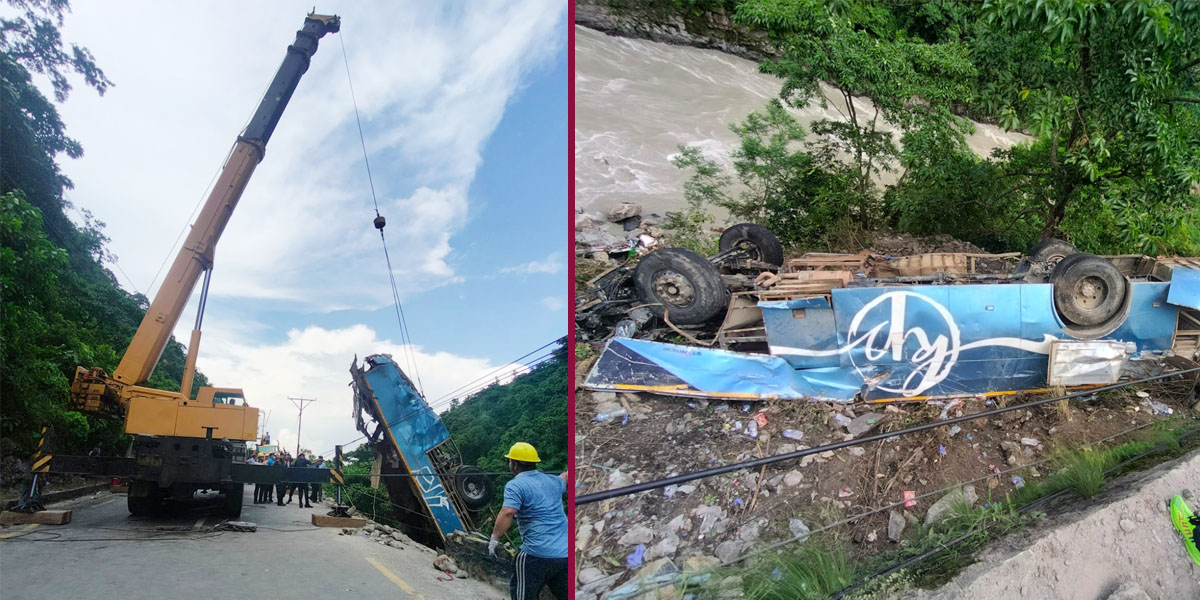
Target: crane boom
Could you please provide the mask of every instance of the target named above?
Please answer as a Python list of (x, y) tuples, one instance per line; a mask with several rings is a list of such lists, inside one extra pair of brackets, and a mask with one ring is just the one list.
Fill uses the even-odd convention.
[(116, 381), (129, 385), (140, 385), (150, 377), (197, 282), (204, 271), (212, 267), (214, 249), (256, 166), (262, 160), (267, 142), (272, 134), (301, 77), (305, 72), (322, 36), (340, 30), (339, 17), (311, 14), (306, 17), (303, 28), (297, 32), (295, 42), (288, 47), (285, 58), (246, 128), (238, 138), (208, 198), (117, 368), (113, 375)]

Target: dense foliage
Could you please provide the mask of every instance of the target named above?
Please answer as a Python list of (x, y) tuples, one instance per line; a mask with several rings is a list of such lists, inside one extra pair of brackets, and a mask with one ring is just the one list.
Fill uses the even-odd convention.
[(555, 350), (554, 358), (536, 366), (529, 372), (504, 385), (494, 385), (479, 392), (442, 414), (442, 418), (459, 448), (465, 464), (473, 464), (488, 472), (507, 472), (507, 462), (504, 456), (514, 442), (528, 442), (536, 448), (542, 461), (539, 465), (540, 470), (560, 472), (567, 469), (567, 441), (568, 421), (567, 406), (568, 385), (566, 349), (564, 345)]
[[(762, 63), (761, 69), (782, 79), (780, 101), (793, 107), (815, 102), (834, 108), (840, 118), (815, 121), (806, 133), (777, 100), (732, 128), (742, 138), (733, 164), (744, 189), (735, 198), (722, 186), (707, 190), (708, 201), (728, 208), (734, 218), (759, 222), (772, 228), (787, 242), (804, 248), (830, 247), (829, 233), (849, 225), (866, 229), (896, 229), (917, 234), (946, 233), (993, 250), (1025, 250), (1042, 237), (1065, 237), (1087, 252), (1200, 255), (1200, 4), (1186, 0), (992, 0), (978, 4), (943, 0), (883, 4), (859, 0), (739, 0), (732, 8), (735, 23), (766, 34), (776, 57)], [(984, 157), (973, 154), (964, 142), (972, 126), (965, 116), (1027, 133), (1033, 140)], [(697, 176), (711, 183), (725, 176), (693, 153), (680, 167), (708, 169)]]
[[(104, 263), (109, 262), (101, 224), (85, 210), (79, 211), (80, 226), (70, 218), (71, 206), (63, 196), (72, 183), (62, 174), (57, 161), (61, 154), (77, 159), (84, 153), (80, 145), (69, 137), (55, 107), (34, 85), (30, 71), (49, 76), (58, 101), (66, 100), (70, 87), (66, 74), (78, 72), (89, 86), (101, 93), (111, 84), (86, 50), (73, 45), (70, 53), (63, 49), (57, 28), (69, 7), (64, 0), (30, 0), (10, 3), (24, 11), (23, 16), (0, 21), (0, 336), (0, 454), (29, 454), (42, 426), (52, 425), (57, 452), (81, 452), (97, 446), (109, 452), (124, 451), (122, 424), (81, 415), (67, 410), (69, 382), (77, 366), (114, 369), (144, 314), (148, 302), (145, 297), (124, 292)], [(183, 370), (184, 348), (172, 339), (147, 385), (177, 391)], [(194, 389), (208, 384), (204, 375), (197, 373)]]

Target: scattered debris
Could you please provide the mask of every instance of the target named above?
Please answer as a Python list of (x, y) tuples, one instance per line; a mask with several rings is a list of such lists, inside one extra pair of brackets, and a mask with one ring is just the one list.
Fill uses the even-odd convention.
[(788, 522), (789, 531), (793, 537), (802, 542), (807, 539), (811, 531), (809, 527), (800, 519), (796, 518), (790, 518)]
[(218, 531), (245, 532), (257, 532), (257, 527), (256, 523), (243, 521), (226, 521), (216, 526), (214, 529)]
[(914, 507), (916, 504), (916, 500), (915, 502), (916, 495), (915, 491), (905, 490), (902, 494), (904, 502), (904, 507)]
[(634, 551), (626, 557), (626, 566), (631, 569), (639, 567), (642, 563), (646, 550), (645, 544), (638, 544)]
[(787, 429), (782, 432), (782, 436), (785, 438), (797, 441), (801, 441), (804, 435), (803, 431), (792, 429)]
[(899, 512), (892, 510), (889, 514), (889, 518), (887, 530), (888, 539), (893, 542), (899, 542), (906, 525), (906, 520)]
[(884, 416), (874, 413), (867, 413), (851, 420), (846, 426), (849, 434), (858, 437), (863, 435), (874, 429), (882, 420)]
[(1145, 400), (1140, 405), (1149, 408), (1154, 414), (1165, 415), (1169, 415), (1173, 414), (1174, 410), (1161, 402), (1149, 400)]

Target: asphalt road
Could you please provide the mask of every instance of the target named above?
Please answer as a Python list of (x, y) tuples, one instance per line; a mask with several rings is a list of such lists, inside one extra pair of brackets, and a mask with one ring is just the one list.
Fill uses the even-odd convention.
[(125, 496), (106, 493), (50, 506), (55, 509), (73, 508), (73, 522), (65, 526), (19, 525), (0, 528), (0, 598), (7, 600), (37, 600), (55, 598), (96, 598), (136, 600), (239, 598), (270, 600), (281, 598), (313, 598), (488, 599), (504, 597), (500, 591), (472, 579), (437, 580), (441, 573), (433, 568), (434, 551), (415, 544), (397, 550), (356, 536), (339, 535), (341, 529), (313, 527), (310, 514), (330, 510), (324, 505), (302, 510), (294, 504), (284, 506), (251, 504), (252, 486), (248, 486), (241, 519), (259, 525), (255, 533), (215, 532), (210, 529), (224, 520), (212, 499), (199, 498), (164, 517), (133, 517), (127, 512)]

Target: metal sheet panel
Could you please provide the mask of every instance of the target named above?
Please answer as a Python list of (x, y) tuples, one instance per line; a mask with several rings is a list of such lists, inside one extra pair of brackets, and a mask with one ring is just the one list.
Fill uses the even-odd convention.
[(1116, 383), (1121, 374), (1122, 367), (1132, 345), (1116, 341), (1073, 341), (1057, 340), (1051, 343), (1049, 362), (1048, 384), (1052, 386), (1104, 385)]
[(1200, 310), (1200, 270), (1186, 267), (1176, 266), (1171, 271), (1170, 289), (1167, 298), (1167, 302), (1179, 306)]
[[(768, 343), (771, 354), (783, 358), (796, 368), (807, 368), (836, 366), (840, 364), (838, 335), (833, 310), (824, 296), (764, 302), (758, 304), (762, 313), (764, 326), (768, 332)], [(787, 345), (775, 345), (772, 340), (787, 340)]]
[(816, 399), (834, 401), (850, 401), (862, 389), (864, 382), (859, 374), (838, 367), (797, 371), (781, 358), (764, 355), (749, 354), (615, 337), (609, 341), (584, 382), (585, 389), (611, 391), (643, 391), (672, 395), (732, 399)]

